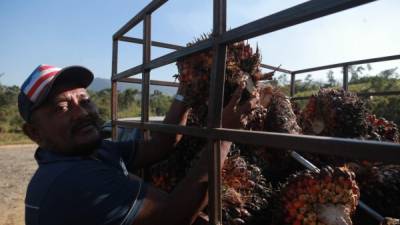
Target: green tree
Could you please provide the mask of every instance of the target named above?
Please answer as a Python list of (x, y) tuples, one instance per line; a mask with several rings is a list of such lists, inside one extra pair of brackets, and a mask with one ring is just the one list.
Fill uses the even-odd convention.
[(162, 94), (162, 92), (155, 90), (150, 96), (150, 114), (158, 116), (164, 116), (167, 112), (172, 101), (172, 97)]
[(334, 72), (331, 70), (330, 69), (327, 73), (327, 77), (328, 81), (327, 85), (324, 86), (327, 87), (334, 87), (338, 85), (338, 83), (335, 79), (334, 76)]

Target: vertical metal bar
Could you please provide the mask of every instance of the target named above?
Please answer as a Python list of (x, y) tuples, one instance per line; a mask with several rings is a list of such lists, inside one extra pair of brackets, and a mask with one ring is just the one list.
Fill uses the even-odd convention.
[[(115, 122), (117, 118), (118, 96), (117, 83), (116, 81), (112, 81), (111, 92), (111, 113), (112, 133), (112, 140), (117, 140), (118, 133), (117, 128)], [(117, 39), (113, 39), (112, 52), (112, 72), (111, 76), (113, 77), (117, 74), (118, 60), (118, 41)]]
[[(224, 88), (225, 74), (226, 46), (227, 45), (218, 43), (219, 38), (226, 30), (226, 0), (213, 0), (213, 32), (212, 37), (214, 42), (213, 45), (213, 65), (211, 75), (210, 91), (209, 96), (208, 119), (208, 128), (221, 127), (222, 112)], [(222, 224), (221, 201), (221, 173), (220, 140), (209, 139), (208, 148), (210, 154), (209, 177), (209, 212), (210, 224), (217, 225)]]
[(343, 66), (343, 89), (346, 91), (348, 91), (348, 66), (347, 64)]
[[(142, 74), (142, 94), (141, 115), (141, 121), (144, 122), (148, 122), (149, 118), (149, 97), (150, 75), (150, 70), (145, 70)], [(144, 18), (143, 33), (143, 38), (144, 42), (143, 49), (143, 64), (145, 65), (149, 63), (151, 58), (151, 14), (146, 14)]]
[[(141, 108), (141, 122), (149, 122), (149, 107), (150, 103), (149, 102), (150, 80), (150, 69), (146, 69), (146, 70), (142, 72), (142, 99)], [(143, 65), (148, 64), (151, 60), (151, 14), (146, 14), (144, 18), (143, 29)], [(144, 180), (149, 182), (150, 178), (150, 173), (149, 168), (143, 168), (141, 171)], [(143, 130), (142, 132), (144, 141), (148, 141), (150, 138), (150, 130)]]
[(293, 97), (295, 93), (295, 73), (291, 73), (290, 89), (290, 97)]

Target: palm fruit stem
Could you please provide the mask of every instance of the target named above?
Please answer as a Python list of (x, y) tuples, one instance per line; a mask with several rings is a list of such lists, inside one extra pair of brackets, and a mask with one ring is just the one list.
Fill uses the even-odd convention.
[[(298, 153), (295, 151), (291, 150), (290, 153), (291, 157), (307, 168), (315, 172), (319, 173), (320, 171), (321, 170), (309, 161), (303, 157)], [(381, 223), (384, 221), (384, 217), (377, 212), (373, 209), (364, 203), (360, 200), (359, 203), (360, 208), (367, 212), (370, 215), (379, 222)]]

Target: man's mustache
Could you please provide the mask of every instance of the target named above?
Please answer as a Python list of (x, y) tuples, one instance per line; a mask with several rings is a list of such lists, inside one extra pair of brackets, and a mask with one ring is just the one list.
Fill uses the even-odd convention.
[(80, 119), (74, 122), (74, 124), (71, 129), (71, 133), (74, 134), (78, 132), (81, 128), (91, 125), (95, 127), (99, 130), (101, 126), (101, 119), (97, 116), (87, 116), (87, 117)]

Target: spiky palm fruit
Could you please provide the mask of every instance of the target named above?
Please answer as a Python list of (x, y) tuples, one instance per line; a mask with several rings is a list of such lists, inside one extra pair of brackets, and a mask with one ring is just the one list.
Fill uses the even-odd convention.
[(308, 134), (324, 136), (329, 136), (353, 138), (357, 138), (365, 136), (367, 131), (367, 125), (366, 121), (367, 111), (364, 102), (353, 93), (342, 90), (331, 89), (320, 89), (317, 94), (313, 94), (310, 98), (306, 106), (301, 115), (301, 124), (304, 134)]
[[(150, 176), (152, 184), (157, 187), (167, 192), (171, 192), (176, 185), (185, 177), (188, 171), (194, 164), (199, 157), (200, 152), (203, 148), (205, 146), (206, 140), (202, 138), (193, 137), (189, 136), (183, 136), (181, 140), (176, 147), (176, 151), (175, 151), (165, 160), (154, 165), (150, 169)], [(190, 112), (188, 116), (187, 126), (198, 126), (198, 119)]]
[(268, 222), (269, 217), (260, 218), (260, 212), (267, 210), (270, 203), (269, 200), (272, 190), (271, 185), (266, 180), (261, 173), (261, 169), (256, 165), (250, 163), (245, 157), (238, 155), (231, 155), (225, 162), (222, 171), (222, 207), (224, 224), (232, 225), (247, 224), (259, 224), (260, 222), (264, 223)]
[[(364, 163), (351, 163), (350, 165), (357, 175), (357, 182), (359, 185), (361, 193), (361, 199), (367, 204), (378, 212), (385, 216), (394, 217), (399, 217), (400, 213), (400, 165), (386, 165), (378, 163), (362, 162)], [(361, 224), (368, 224), (368, 221), (364, 221), (360, 215)]]
[[(263, 107), (267, 109), (267, 115), (260, 130), (274, 132), (297, 134), (301, 133), (301, 129), (298, 125), (296, 120), (297, 118), (292, 108), (292, 105), (287, 96), (277, 88), (269, 85), (259, 85), (260, 103)], [(262, 168), (264, 176), (268, 178), (268, 180), (276, 184), (283, 181), (287, 176), (296, 171), (303, 169), (300, 165), (291, 158), (286, 150), (279, 149), (275, 149), (268, 147), (260, 147), (248, 145), (242, 146), (244, 154), (249, 154), (250, 157), (255, 158), (254, 163)], [(254, 124), (252, 127), (256, 127)]]
[(400, 220), (398, 219), (388, 217), (387, 216), (381, 224), (382, 225), (400, 225)]
[(329, 167), (325, 167), (318, 173), (307, 170), (299, 172), (290, 176), (286, 184), (282, 187), (281, 192), (282, 204), (284, 216), (283, 220), (285, 224), (299, 225), (306, 224), (346, 225), (353, 224), (350, 217), (356, 208), (360, 194), (355, 179), (355, 174), (346, 167), (339, 167), (333, 168)]
[(292, 104), (287, 96), (277, 88), (269, 88), (267, 87), (261, 90), (262, 96), (264, 92), (270, 92), (270, 103), (265, 107), (268, 108), (268, 114), (266, 119), (265, 130), (268, 131), (283, 133), (297, 134), (301, 133), (301, 129), (297, 123), (297, 118), (292, 108)]
[(387, 120), (383, 118), (379, 118), (378, 119), (376, 115), (371, 114), (367, 116), (368, 134), (368, 139), (371, 139), (381, 141), (387, 141), (391, 142), (398, 143), (400, 142), (400, 134), (397, 126), (394, 122), (390, 121), (387, 121)]
[[(213, 59), (212, 50), (194, 54), (177, 60), (178, 73), (177, 77), (181, 83), (182, 89), (182, 93), (185, 97), (185, 101), (188, 106), (192, 108), (194, 114), (199, 115), (199, 120), (201, 127), (206, 125), (207, 108), (209, 93), (210, 79)], [(226, 70), (226, 77), (224, 91), (224, 104), (228, 103), (233, 93), (241, 82), (250, 79), (255, 83), (260, 80), (271, 79), (272, 74), (262, 74), (260, 67), (261, 58), (257, 47), (255, 53), (247, 42), (242, 41), (237, 43), (227, 45)], [(252, 129), (251, 125), (259, 126), (262, 122), (251, 122), (261, 120), (266, 116), (266, 110), (261, 105), (248, 115), (244, 115), (243, 126), (248, 129)], [(257, 92), (255, 89), (252, 93), (244, 91), (241, 99), (244, 101)], [(255, 129), (260, 129), (258, 126)]]

